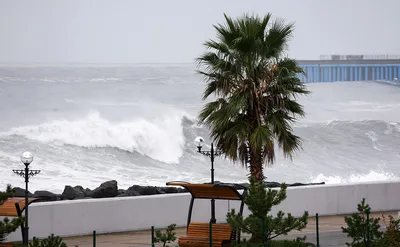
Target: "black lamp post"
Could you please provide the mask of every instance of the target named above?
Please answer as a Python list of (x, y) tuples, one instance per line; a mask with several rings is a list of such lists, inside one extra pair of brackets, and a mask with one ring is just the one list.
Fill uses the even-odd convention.
[[(214, 184), (214, 158), (221, 155), (222, 153), (221, 151), (215, 150), (214, 151), (213, 143), (211, 143), (211, 150), (209, 151), (203, 151), (201, 150), (204, 142), (204, 140), (202, 137), (198, 137), (195, 139), (196, 145), (197, 143), (198, 152), (206, 156), (210, 157), (211, 163), (211, 184)], [(214, 224), (215, 222), (216, 224), (215, 211), (215, 199), (212, 199), (211, 202), (211, 217), (210, 222)]]
[(25, 165), (25, 169), (23, 170), (13, 170), (14, 173), (25, 178), (25, 217), (26, 219), (24, 227), (22, 228), (23, 236), (23, 245), (28, 246), (29, 239), (29, 235), (28, 214), (28, 189), (29, 177), (35, 176), (36, 175), (40, 173), (40, 170), (30, 170), (29, 167), (30, 164), (33, 160), (33, 155), (29, 152), (24, 152), (21, 156), (21, 160), (24, 165)]

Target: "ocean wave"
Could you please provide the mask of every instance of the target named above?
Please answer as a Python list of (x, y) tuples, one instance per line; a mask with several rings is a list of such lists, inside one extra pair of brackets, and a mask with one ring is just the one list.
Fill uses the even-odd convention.
[(315, 183), (323, 181), (327, 184), (337, 184), (356, 183), (373, 182), (396, 181), (400, 180), (400, 178), (396, 176), (392, 173), (390, 173), (382, 171), (369, 171), (368, 173), (360, 174), (351, 174), (347, 176), (332, 175), (328, 176), (321, 174), (312, 177), (310, 180)]
[(52, 121), (35, 126), (25, 126), (14, 128), (7, 132), (1, 133), (0, 136), (18, 135), (33, 140), (48, 143), (60, 143), (88, 148), (105, 147), (110, 147), (132, 152), (136, 151), (153, 159), (168, 163), (179, 163), (179, 159), (183, 154), (183, 150), (185, 143), (185, 139), (183, 131), (182, 123), (185, 113), (181, 112), (169, 113), (169, 114), (152, 120), (139, 118), (128, 121), (114, 123), (100, 116), (99, 112), (95, 112), (90, 114), (83, 119), (73, 121), (64, 119)]
[(384, 84), (392, 85), (396, 86), (400, 86), (400, 81), (396, 80), (376, 80), (375, 82), (381, 83)]
[(346, 120), (332, 119), (330, 120), (302, 120), (294, 124), (294, 127), (300, 128), (304, 128), (318, 126), (345, 126), (350, 124), (351, 125), (370, 125), (374, 126), (383, 124), (387, 126), (391, 126), (399, 130), (400, 132), (400, 122), (393, 121), (375, 120)]

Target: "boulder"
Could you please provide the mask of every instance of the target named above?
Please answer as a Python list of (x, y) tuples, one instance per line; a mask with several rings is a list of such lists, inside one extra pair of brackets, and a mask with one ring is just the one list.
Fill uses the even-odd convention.
[(80, 186), (76, 186), (74, 187), (67, 185), (64, 190), (62, 194), (61, 193), (61, 198), (64, 199), (71, 200), (76, 199), (80, 199), (85, 197), (85, 193), (82, 187)]
[(270, 188), (276, 188), (281, 187), (281, 184), (277, 182), (269, 182), (265, 181), (265, 187)]
[[(167, 193), (163, 191), (160, 187), (150, 186), (144, 186), (134, 185), (130, 187), (129, 187), (127, 191), (135, 191), (141, 195), (153, 195), (160, 194), (164, 194)], [(132, 193), (134, 192), (129, 192)]]
[(119, 195), (117, 181), (113, 180), (112, 181), (108, 181), (103, 183), (98, 187), (92, 191), (87, 195), (88, 197), (97, 198), (104, 198), (115, 197)]
[(240, 190), (244, 189), (243, 188), (243, 187), (248, 188), (249, 188), (249, 185), (251, 184), (247, 183), (239, 183), (233, 187), (235, 187), (235, 189)]
[[(23, 189), (19, 187), (15, 187), (13, 188), (15, 192), (11, 195), (14, 197), (25, 197), (25, 189)], [(31, 197), (34, 195), (32, 193), (28, 191), (28, 196)]]
[(89, 195), (92, 191), (88, 188), (87, 188), (82, 191), (85, 193), (85, 197), (89, 196)]
[(160, 189), (165, 193), (167, 194), (174, 193), (179, 193), (182, 188), (174, 187), (161, 187)]
[[(147, 186), (133, 185), (126, 190), (122, 189), (118, 189), (117, 181), (113, 180), (102, 183), (98, 188), (91, 190), (88, 188), (85, 189), (81, 186), (76, 186), (74, 187), (67, 185), (61, 195), (56, 194), (48, 191), (37, 191), (33, 194), (29, 192), (29, 196), (39, 197), (42, 201), (53, 201), (65, 199), (71, 200), (82, 199), (98, 198), (121, 197), (151, 195), (161, 194), (184, 193), (188, 191), (181, 187), (165, 186), (167, 187)], [(288, 184), (288, 187), (315, 185), (322, 185), (326, 182), (321, 182), (319, 183), (298, 183)], [(279, 188), (282, 184), (278, 182), (265, 181), (265, 187), (270, 188)], [(25, 190), (16, 186), (15, 189), (14, 197), (25, 197)], [(249, 187), (249, 183), (231, 183), (237, 190), (241, 190), (243, 186), (247, 188)], [(219, 181), (215, 181), (215, 183), (222, 183)]]
[(118, 197), (122, 197), (137, 196), (141, 196), (141, 195), (138, 191), (134, 190), (131, 190), (129, 189), (127, 190), (123, 193), (118, 195)]
[(35, 197), (37, 197), (44, 201), (56, 201), (61, 199), (61, 195), (56, 194), (48, 191), (44, 191), (44, 190), (42, 191), (34, 191), (36, 192), (32, 195)]
[(293, 187), (300, 186), (317, 185), (321, 185), (325, 184), (325, 182), (321, 182), (319, 183), (306, 183), (308, 184), (300, 183), (294, 183), (287, 186)]

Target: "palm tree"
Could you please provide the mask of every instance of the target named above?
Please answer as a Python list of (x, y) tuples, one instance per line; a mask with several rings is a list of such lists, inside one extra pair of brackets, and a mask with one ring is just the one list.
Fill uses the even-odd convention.
[(205, 42), (206, 52), (198, 59), (199, 67), (204, 69), (197, 71), (205, 78), (206, 84), (203, 96), (203, 101), (213, 95), (212, 101), (205, 104), (199, 115), (199, 121), (209, 127), (211, 131), (211, 137), (216, 143), (217, 148), (221, 150), (226, 156), (234, 161), (240, 161), (245, 167), (250, 169), (250, 175), (257, 180), (264, 180), (263, 165), (273, 165), (275, 158), (275, 143), (282, 149), (285, 157), (291, 158), (295, 152), (301, 148), (301, 139), (293, 133), (292, 125), (298, 117), (304, 116), (303, 106), (296, 101), (296, 96), (310, 93), (297, 76), (298, 73), (304, 73), (295, 60), (285, 57), (284, 53), (289, 39), (293, 33), (294, 24), (285, 24), (280, 18), (272, 22), (270, 13), (263, 18), (253, 15), (245, 15), (234, 20), (224, 14), (226, 23), (213, 26), (217, 32), (217, 39)]

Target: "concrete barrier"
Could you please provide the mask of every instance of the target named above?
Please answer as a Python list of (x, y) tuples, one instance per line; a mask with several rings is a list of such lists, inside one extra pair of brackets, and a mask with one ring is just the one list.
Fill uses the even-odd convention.
[[(190, 197), (189, 193), (177, 194), (132, 197), (99, 199), (90, 199), (69, 201), (47, 202), (33, 204), (29, 207), (30, 237), (36, 236), (42, 238), (52, 234), (63, 236), (88, 235), (95, 229), (98, 233), (110, 233), (137, 230), (148, 229), (153, 225), (157, 228), (161, 228), (173, 223), (183, 227), (186, 223)], [(304, 210), (308, 210), (311, 215), (329, 215), (348, 214), (354, 212), (358, 203), (365, 198), (375, 212), (382, 211), (395, 211), (400, 209), (400, 200), (397, 194), (400, 189), (400, 182), (387, 182), (381, 183), (334, 185), (294, 187), (288, 189), (288, 195), (286, 200), (272, 211), (273, 215), (279, 210), (292, 213), (295, 217), (303, 214)], [(197, 199), (195, 203), (192, 221), (208, 222), (210, 218), (210, 201)], [(239, 203), (232, 201), (216, 201), (216, 214), (218, 222), (225, 222), (226, 213), (233, 208), (239, 209)], [(21, 241), (21, 231), (19, 230), (9, 236), (8, 241)], [(247, 207), (243, 214), (248, 215)]]

